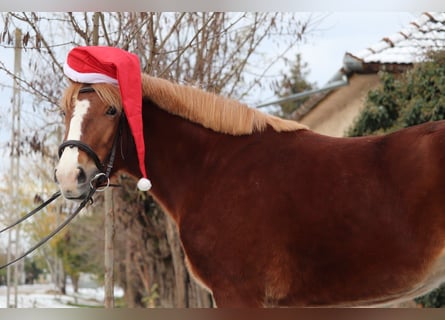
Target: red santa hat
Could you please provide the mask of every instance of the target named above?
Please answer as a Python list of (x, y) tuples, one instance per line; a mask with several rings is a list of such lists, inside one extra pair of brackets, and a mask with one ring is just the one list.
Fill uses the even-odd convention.
[(109, 83), (119, 86), (124, 111), (130, 127), (136, 146), (139, 165), (142, 177), (138, 182), (138, 189), (145, 191), (151, 189), (151, 182), (147, 178), (145, 163), (145, 148), (143, 132), (142, 111), (142, 100), (141, 71), (138, 56), (118, 48), (113, 47), (95, 46), (88, 46), (86, 47), (77, 47), (71, 50), (68, 55), (64, 67), (64, 72), (67, 77), (76, 82), (87, 83)]

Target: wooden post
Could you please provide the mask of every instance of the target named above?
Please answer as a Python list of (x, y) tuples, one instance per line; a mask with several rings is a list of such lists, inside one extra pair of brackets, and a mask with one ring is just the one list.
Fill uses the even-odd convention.
[[(113, 191), (111, 188), (107, 188), (104, 192), (104, 209), (105, 213), (104, 226), (104, 266), (105, 270), (104, 279), (104, 288), (105, 292), (104, 303), (104, 308), (114, 308), (114, 236), (115, 238), (114, 212)], [(99, 45), (99, 22), (100, 12), (95, 12), (93, 15), (93, 45)]]
[(99, 24), (100, 12), (95, 12), (93, 16), (93, 30), (92, 35), (93, 37), (92, 42), (93, 40), (93, 45), (97, 46), (99, 42)]
[(104, 241), (105, 250), (104, 265), (105, 269), (104, 280), (105, 293), (104, 306), (106, 308), (114, 308), (114, 239), (115, 235), (114, 226), (114, 214), (113, 191), (111, 188), (107, 188), (104, 192), (105, 220), (104, 225), (105, 232)]
[[(11, 144), (10, 167), (10, 217), (13, 222), (20, 213), (20, 207), (17, 202), (18, 192), (18, 184), (20, 180), (20, 135), (21, 101), (20, 90), (18, 82), (21, 74), (21, 44), (22, 32), (18, 27), (15, 31), (14, 68), (13, 97), (12, 105)], [(20, 279), (20, 265), (24, 262), (20, 261), (7, 268), (7, 294), (6, 301), (7, 307), (18, 308), (18, 286)], [(13, 256), (16, 257), (20, 254), (20, 226), (15, 227), (15, 237), (13, 238), (12, 234), (14, 230), (10, 230), (8, 233), (7, 260), (10, 261)], [(10, 293), (11, 283), (13, 284), (14, 294), (14, 302), (10, 303)], [(15, 248), (14, 252), (11, 251)]]

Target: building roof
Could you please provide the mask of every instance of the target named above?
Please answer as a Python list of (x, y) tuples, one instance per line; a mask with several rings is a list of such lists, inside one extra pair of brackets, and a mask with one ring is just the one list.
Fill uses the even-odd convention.
[(428, 12), (422, 14), (419, 18), (413, 21), (407, 26), (398, 32), (382, 39), (377, 43), (365, 49), (355, 52), (346, 52), (343, 62), (343, 68), (345, 73), (356, 72), (375, 72), (386, 66), (385, 70), (397, 72), (402, 71), (414, 63), (419, 62), (425, 59), (425, 55), (428, 51), (445, 50), (445, 13), (434, 13)]
[[(343, 66), (331, 79), (328, 83), (341, 81), (345, 76), (349, 78), (353, 73), (376, 73), (381, 70), (396, 73), (402, 72), (412, 67), (414, 63), (420, 62), (425, 60), (425, 54), (430, 51), (445, 50), (445, 13), (439, 13), (425, 12), (420, 17), (413, 21), (407, 26), (398, 32), (390, 36), (382, 38), (379, 42), (365, 49), (355, 52), (346, 52), (343, 59)], [(296, 110), (291, 117), (296, 120), (300, 119), (314, 108), (334, 90), (320, 90), (321, 92), (313, 96), (305, 103)]]

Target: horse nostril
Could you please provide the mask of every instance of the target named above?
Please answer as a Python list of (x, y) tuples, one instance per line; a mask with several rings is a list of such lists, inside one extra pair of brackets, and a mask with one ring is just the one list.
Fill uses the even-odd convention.
[(57, 170), (56, 168), (54, 171), (54, 180), (56, 184), (58, 184), (57, 175), (56, 176)]
[(85, 171), (82, 169), (84, 168), (78, 167), (79, 172), (77, 178), (78, 183), (80, 184), (85, 183), (87, 179)]

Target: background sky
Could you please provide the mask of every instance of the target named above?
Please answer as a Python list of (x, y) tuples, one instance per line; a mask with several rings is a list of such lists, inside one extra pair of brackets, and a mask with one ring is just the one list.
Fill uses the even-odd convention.
[[(373, 11), (371, 12), (311, 12), (312, 18), (315, 22), (302, 42), (298, 44), (295, 48), (286, 54), (287, 59), (295, 60), (296, 53), (301, 53), (302, 60), (308, 64), (308, 70), (307, 80), (321, 89), (335, 74), (342, 67), (344, 54), (348, 52), (355, 52), (360, 51), (377, 43), (383, 38), (394, 34), (405, 28), (408, 24), (419, 17), (422, 12), (387, 12)], [(263, 87), (259, 92), (260, 96), (256, 93), (246, 102), (255, 105), (276, 100), (273, 91)], [(282, 63), (274, 66), (274, 73), (279, 80), (283, 72), (288, 74), (289, 68)]]
[(324, 17), (323, 19), (304, 43), (299, 46), (298, 50), (301, 52), (303, 60), (309, 64), (310, 73), (308, 79), (312, 82), (317, 83), (319, 87), (326, 83), (342, 66), (343, 57), (346, 52), (356, 52), (371, 46), (378, 42), (383, 38), (398, 32), (421, 15), (421, 12), (337, 12), (319, 14)]
[[(313, 28), (307, 38), (288, 54), (288, 58), (294, 58), (297, 52), (301, 53), (303, 61), (308, 63), (309, 74), (307, 79), (311, 82), (316, 83), (318, 87), (322, 87), (342, 66), (343, 57), (346, 52), (353, 52), (361, 50), (374, 44), (384, 37), (389, 36), (401, 30), (409, 23), (419, 17), (420, 12), (386, 12), (372, 11), (370, 12), (334, 12), (330, 13), (312, 12), (318, 21), (321, 16), (322, 18)], [(1, 112), (0, 117), (0, 164), (0, 173), (9, 168), (9, 160), (7, 146), (10, 136), (10, 113)], [(0, 110), (10, 110), (10, 105), (12, 93), (11, 86), (11, 80), (0, 72)], [(263, 90), (254, 100), (258, 103), (270, 101), (275, 99), (272, 91)], [(0, 60), (12, 66), (12, 50), (0, 49)], [(281, 72), (287, 72), (283, 65), (277, 67), (277, 76)], [(23, 103), (30, 103), (24, 96)], [(27, 62), (23, 61), (23, 67), (27, 67)], [(23, 123), (22, 128), (26, 127)]]

